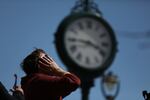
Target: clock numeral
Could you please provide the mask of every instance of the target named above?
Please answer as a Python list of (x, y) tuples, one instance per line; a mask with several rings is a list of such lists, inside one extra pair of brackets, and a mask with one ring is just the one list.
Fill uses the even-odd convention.
[(86, 57), (86, 60), (85, 60), (87, 64), (90, 64), (90, 60), (89, 57)]
[(100, 44), (104, 47), (109, 47), (109, 43), (103, 42)]
[(103, 50), (99, 50), (99, 52), (104, 58), (106, 54)]
[(69, 29), (70, 32), (77, 34), (77, 31), (73, 28)]
[(102, 33), (98, 36), (101, 38), (105, 37), (106, 35), (106, 33)]
[(91, 29), (92, 27), (92, 22), (89, 20), (86, 21), (87, 28)]
[(70, 48), (70, 49), (73, 54), (77, 49), (76, 45), (72, 45)]
[(98, 26), (97, 24), (94, 29), (94, 30), (98, 31), (100, 28), (99, 24)]
[(99, 61), (97, 57), (95, 55), (94, 59), (97, 64)]
[(81, 30), (85, 29), (84, 28), (82, 23), (80, 23), (82, 22), (78, 23), (78, 25), (80, 29)]
[(75, 42), (77, 40), (74, 38), (69, 37), (67, 40), (71, 42)]
[(79, 61), (80, 60), (82, 59), (82, 56), (80, 52), (79, 52), (76, 57)]

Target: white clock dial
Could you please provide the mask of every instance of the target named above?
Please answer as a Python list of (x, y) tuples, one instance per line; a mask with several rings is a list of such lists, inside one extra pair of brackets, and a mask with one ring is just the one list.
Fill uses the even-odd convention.
[(110, 55), (112, 46), (112, 41), (110, 36), (106, 28), (105, 28), (101, 22), (91, 18), (87, 17), (82, 17), (84, 18), (81, 18), (72, 22), (67, 28), (64, 35), (64, 41), (66, 50), (71, 59), (77, 63), (79, 65), (85, 68), (92, 69), (98, 68), (99, 67), (104, 64), (105, 60), (106, 61)]

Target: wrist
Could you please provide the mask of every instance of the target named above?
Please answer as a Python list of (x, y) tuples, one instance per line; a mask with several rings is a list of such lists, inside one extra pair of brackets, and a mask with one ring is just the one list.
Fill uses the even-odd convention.
[(56, 73), (56, 75), (61, 76), (63, 76), (67, 73), (69, 72), (62, 70), (58, 70)]

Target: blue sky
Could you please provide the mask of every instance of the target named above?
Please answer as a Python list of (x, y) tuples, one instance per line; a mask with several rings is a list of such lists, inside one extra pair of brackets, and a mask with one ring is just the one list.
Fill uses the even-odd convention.
[[(50, 55), (54, 58), (59, 65), (66, 69), (65, 65), (61, 61), (58, 56), (53, 42), (54, 40), (54, 34), (58, 26), (62, 19), (70, 13), (70, 9), (74, 6), (76, 0), (0, 0), (0, 56), (0, 81), (9, 89), (13, 86), (14, 80), (13, 74), (16, 73), (20, 79), (24, 74), (21, 70), (19, 65), (23, 58), (32, 51), (34, 47), (43, 48)], [(146, 89), (146, 90), (150, 91), (150, 78), (149, 80), (150, 72), (149, 74), (150, 66), (150, 41), (148, 37), (143, 38), (142, 36), (148, 31), (150, 31), (150, 1), (148, 0), (95, 0), (103, 14), (103, 16), (112, 27), (114, 30), (117, 38), (118, 44), (118, 50), (117, 55), (112, 65), (108, 70), (112, 70), (116, 74), (117, 74), (121, 83), (121, 88), (118, 96), (115, 100), (142, 100), (142, 91)], [(91, 90), (89, 96), (90, 100), (104, 100), (104, 96), (103, 98), (100, 87), (100, 77), (95, 79), (95, 86)], [(79, 89), (64, 99), (65, 100), (80, 100), (81, 96)], [(133, 36), (142, 35), (141, 38), (136, 38), (126, 37), (126, 34), (133, 34)], [(140, 48), (143, 43), (148, 45), (149, 48)]]

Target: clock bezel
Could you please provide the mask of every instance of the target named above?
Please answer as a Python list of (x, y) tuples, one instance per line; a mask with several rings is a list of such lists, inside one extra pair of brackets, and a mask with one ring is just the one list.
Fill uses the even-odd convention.
[[(89, 13), (74, 13), (76, 14), (72, 14), (64, 18), (58, 27), (58, 28), (55, 34), (55, 46), (59, 56), (63, 63), (65, 64), (69, 71), (70, 71), (80, 76), (85, 76), (89, 78), (97, 77), (98, 76), (104, 72), (112, 63), (115, 57), (117, 49), (117, 44), (116, 39), (114, 33), (114, 32), (110, 26), (102, 17)], [(71, 57), (69, 56), (65, 47), (64, 35), (68, 26), (75, 20), (85, 17), (93, 18), (103, 24), (103, 26), (107, 29), (109, 34), (112, 41), (112, 46), (113, 44), (112, 49), (110, 55), (106, 62), (101, 66), (97, 68), (93, 69), (90, 68), (90, 69), (83, 67), (75, 63)]]

